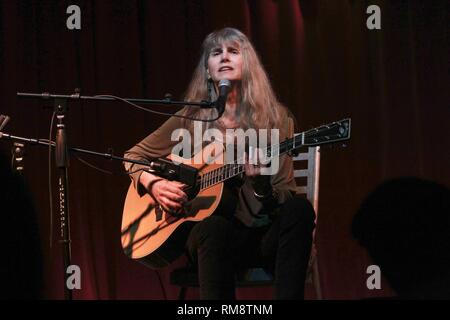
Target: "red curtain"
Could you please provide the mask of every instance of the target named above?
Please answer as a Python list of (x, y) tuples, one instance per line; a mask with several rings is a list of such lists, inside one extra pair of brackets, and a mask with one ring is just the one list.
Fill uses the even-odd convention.
[[(66, 8), (74, 1), (5, 1), (0, 4), (0, 41), (1, 113), (10, 115), (12, 119), (6, 131), (14, 135), (47, 138), (52, 110), (49, 102), (16, 99), (15, 92), (71, 93), (78, 87), (84, 95), (113, 94), (124, 97), (163, 98), (166, 92), (181, 98), (199, 57), (201, 41), (210, 31), (226, 26), (238, 27), (250, 37), (260, 55), (280, 99), (296, 115), (301, 131), (346, 117), (352, 117), (352, 138), (346, 147), (323, 148), (322, 156), (317, 247), (324, 297), (330, 299), (356, 299), (393, 294), (385, 281), (381, 290), (368, 290), (366, 269), (371, 262), (367, 254), (350, 236), (350, 222), (362, 199), (382, 181), (395, 176), (414, 175), (449, 184), (448, 94), (448, 34), (445, 2), (338, 1), (259, 0), (255, 1), (96, 1), (80, 0), (75, 2), (81, 9), (81, 30), (68, 30)], [(129, 180), (119, 162), (82, 157), (117, 175), (107, 175), (87, 167), (72, 156), (69, 172), (72, 249), (72, 263), (79, 265), (82, 273), (82, 289), (74, 292), (74, 299), (176, 299), (177, 289), (169, 284), (169, 272), (184, 261), (178, 261), (170, 268), (154, 271), (126, 258), (120, 246), (121, 211)], [(105, 152), (111, 147), (118, 156), (161, 124), (167, 118), (137, 111), (119, 103), (80, 103), (70, 103), (67, 122), (70, 145)], [(49, 248), (48, 162), (46, 149), (28, 146), (25, 165), (26, 178), (36, 204), (44, 258), (45, 281), (44, 296), (50, 299), (63, 297), (62, 265), (56, 200), (54, 204), (53, 247)], [(368, 30), (366, 7), (375, 3), (381, 8), (382, 30)], [(245, 289), (238, 292), (240, 298), (270, 298), (270, 289), (260, 290)], [(5, 153), (9, 152), (9, 143), (2, 141), (0, 147)], [(187, 297), (198, 298), (198, 292), (192, 289)]]

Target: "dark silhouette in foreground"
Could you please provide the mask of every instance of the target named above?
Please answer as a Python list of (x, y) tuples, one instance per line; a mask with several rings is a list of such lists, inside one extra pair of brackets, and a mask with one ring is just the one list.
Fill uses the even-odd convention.
[(367, 249), (372, 259), (380, 268), (382, 273), (401, 299), (450, 299), (450, 190), (446, 187), (434, 182), (412, 177), (392, 179), (382, 184), (364, 200), (353, 220), (352, 229), (353, 236)]

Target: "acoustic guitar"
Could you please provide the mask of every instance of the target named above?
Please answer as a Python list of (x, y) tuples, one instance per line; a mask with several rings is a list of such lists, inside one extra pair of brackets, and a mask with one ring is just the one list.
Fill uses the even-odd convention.
[[(215, 164), (224, 162), (192, 164), (192, 159), (186, 159), (182, 162), (198, 169), (198, 177), (196, 185), (188, 187), (185, 191), (190, 200), (186, 204), (181, 212), (175, 213), (165, 211), (149, 194), (139, 195), (132, 183), (129, 188), (124, 205), (121, 232), (121, 242), (123, 250), (129, 258), (137, 260), (154, 269), (165, 267), (183, 254), (186, 240), (193, 224), (204, 219), (213, 214), (218, 206), (222, 196), (225, 181), (244, 172), (244, 165), (236, 163), (226, 164)], [(292, 138), (287, 139), (278, 145), (267, 147), (264, 151), (269, 158), (287, 153), (295, 153), (300, 147), (321, 145), (350, 139), (351, 118), (343, 120), (309, 130), (296, 135)], [(223, 152), (217, 152), (217, 145), (211, 143), (202, 150), (203, 153), (212, 154), (218, 159), (224, 156)]]

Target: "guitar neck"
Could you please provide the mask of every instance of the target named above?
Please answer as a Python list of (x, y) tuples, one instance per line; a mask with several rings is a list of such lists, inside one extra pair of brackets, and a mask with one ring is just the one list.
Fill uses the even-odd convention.
[[(262, 150), (267, 159), (272, 159), (289, 152), (294, 151), (304, 146), (314, 146), (336, 142), (350, 139), (351, 118), (347, 118), (342, 120), (318, 127), (298, 134), (293, 137), (288, 139), (277, 145), (270, 146)], [(229, 179), (244, 172), (243, 158), (233, 163), (227, 164), (206, 173), (200, 176), (199, 181), (200, 189), (205, 189)]]
[[(217, 184), (223, 182), (244, 172), (244, 165), (237, 163), (230, 163), (210, 171), (206, 173), (200, 177), (200, 189), (205, 189)], [(300, 133), (294, 137), (286, 140), (278, 145), (273, 145), (266, 148), (262, 149), (268, 159), (272, 159), (273, 158), (297, 149), (305, 145), (304, 142), (305, 133)], [(242, 160), (237, 162), (243, 162)]]

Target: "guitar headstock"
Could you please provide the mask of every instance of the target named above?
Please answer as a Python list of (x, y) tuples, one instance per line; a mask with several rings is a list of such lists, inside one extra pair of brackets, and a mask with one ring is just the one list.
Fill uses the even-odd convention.
[(348, 140), (350, 139), (351, 125), (351, 118), (341, 120), (309, 130), (302, 133), (302, 144), (305, 146), (315, 146), (328, 143), (332, 143), (340, 141)]

